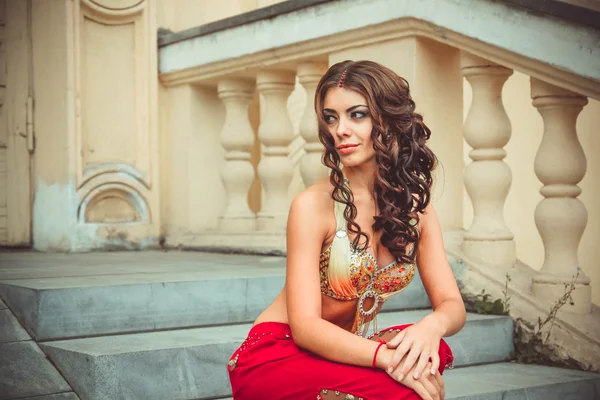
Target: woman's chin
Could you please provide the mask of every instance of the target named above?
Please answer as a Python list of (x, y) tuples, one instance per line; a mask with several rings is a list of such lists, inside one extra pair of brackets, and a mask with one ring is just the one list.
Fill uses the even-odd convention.
[(357, 155), (351, 154), (353, 155), (347, 155), (340, 157), (340, 162), (343, 166), (345, 168), (352, 168), (361, 166), (367, 163), (371, 159), (365, 159), (364, 157), (360, 157)]
[(360, 160), (341, 160), (341, 163), (344, 168), (352, 168), (357, 167), (363, 164), (364, 163)]

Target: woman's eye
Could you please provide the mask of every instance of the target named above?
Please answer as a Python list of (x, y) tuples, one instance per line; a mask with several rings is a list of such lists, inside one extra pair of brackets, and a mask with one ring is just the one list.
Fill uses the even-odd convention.
[(331, 122), (335, 121), (335, 117), (331, 115), (325, 115), (324, 118), (325, 122), (328, 123), (333, 123)]
[(367, 114), (364, 112), (356, 111), (351, 113), (351, 118), (359, 119), (364, 118)]

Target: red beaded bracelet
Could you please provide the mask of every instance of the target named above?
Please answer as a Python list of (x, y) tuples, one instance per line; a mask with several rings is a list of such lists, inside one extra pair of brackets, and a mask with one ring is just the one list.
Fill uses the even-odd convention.
[(376, 369), (375, 363), (376, 365), (376, 359), (378, 352), (380, 349), (382, 345), (386, 344), (386, 341), (382, 340), (383, 339), (378, 339), (379, 343), (375, 351), (372, 362), (372, 368), (375, 369)]

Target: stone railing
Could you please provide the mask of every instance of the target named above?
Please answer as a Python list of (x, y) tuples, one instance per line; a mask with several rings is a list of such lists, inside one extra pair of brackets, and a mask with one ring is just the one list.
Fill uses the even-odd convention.
[[(554, 27), (542, 16), (519, 14), (503, 5), (491, 2), (472, 3), (473, 10), (456, 10), (462, 6), (449, 1), (435, 3), (458, 17), (479, 12), (488, 24), (470, 31), (459, 19), (445, 20), (440, 12), (430, 14), (443, 20), (428, 20), (424, 17), (431, 2), (426, 2), (394, 8), (399, 15), (381, 11), (381, 21), (365, 21), (372, 24), (368, 31), (338, 27), (340, 32), (318, 32), (336, 11), (330, 3), (314, 7), (319, 10), (304, 9), (271, 20), (230, 28), (226, 37), (215, 31), (188, 38), (180, 34), (163, 40), (161, 51), (161, 80), (165, 88), (192, 85), (215, 90), (225, 110), (220, 135), (225, 162), (218, 166), (223, 186), (223, 208), (219, 212), (217, 224), (187, 234), (167, 233), (167, 244), (174, 246), (252, 250), (262, 252), (283, 252), (285, 248), (285, 225), (290, 202), (289, 189), (296, 170), (307, 187), (328, 174), (320, 162), (322, 147), (317, 138), (317, 124), (312, 102), (317, 82), (329, 63), (349, 49), (365, 58), (373, 58), (367, 47), (393, 39), (420, 38), (440, 42), (449, 47), (458, 60), (455, 79), (465, 78), (472, 88), (473, 98), (462, 130), (465, 142), (472, 148), (462, 182), (448, 182), (466, 188), (474, 213), (472, 224), (463, 231), (460, 247), (465, 257), (499, 270), (512, 270), (518, 262), (514, 235), (504, 220), (504, 206), (512, 183), (512, 171), (504, 160), (508, 153), (504, 148), (511, 139), (511, 124), (502, 101), (502, 87), (514, 70), (530, 76), (530, 96), (543, 121), (543, 138), (535, 159), (535, 173), (543, 185), (540, 191), (543, 197), (535, 211), (535, 221), (544, 246), (544, 264), (532, 278), (531, 295), (545, 305), (551, 303), (564, 293), (564, 286), (575, 279), (574, 304), (567, 309), (574, 314), (589, 314), (592, 308), (590, 279), (580, 270), (577, 252), (587, 221), (586, 207), (578, 198), (581, 191), (578, 185), (586, 173), (585, 156), (577, 135), (576, 124), (578, 115), (590, 97), (600, 100), (600, 61), (590, 61), (583, 67), (569, 58), (578, 54), (574, 44), (582, 48), (589, 43), (595, 53), (598, 49), (594, 41), (599, 31), (592, 29), (581, 31), (579, 25)], [(557, 42), (555, 48), (542, 54), (519, 43), (511, 50), (488, 34), (504, 24), (503, 28), (523, 37), (539, 29), (561, 29), (561, 34), (580, 32), (571, 42)], [(299, 137), (294, 134), (286, 103), (297, 81), (306, 92), (306, 104), (298, 133), (304, 141), (304, 152), (296, 165), (290, 155), (290, 144)], [(259, 209), (253, 211), (248, 200), (251, 187), (257, 179), (262, 189)], [(260, 109), (258, 127), (253, 128), (248, 107), (258, 96)], [(259, 36), (257, 29), (266, 30), (274, 42), (260, 49), (260, 37), (248, 38), (251, 32)], [(387, 0), (372, 1), (369, 18), (373, 19), (379, 7), (386, 11)], [(360, 3), (343, 11), (345, 24), (354, 14), (361, 15)], [(204, 50), (175, 60), (179, 46), (189, 52), (195, 45)], [(299, 34), (298, 38), (278, 38), (277, 33), (284, 27)], [(253, 163), (251, 153), (258, 139), (261, 148), (260, 157)], [(303, 25), (308, 14), (316, 19), (314, 31)], [(456, 196), (451, 200), (439, 199), (451, 209), (457, 207)], [(510, 25), (497, 13), (518, 16)], [(222, 47), (219, 55), (212, 54), (212, 42)], [(447, 231), (463, 228), (442, 223)], [(563, 51), (559, 61), (554, 53)]]
[[(542, 116), (544, 124), (543, 138), (535, 160), (535, 173), (544, 185), (539, 192), (545, 197), (536, 208), (535, 221), (544, 244), (545, 260), (541, 270), (534, 278), (532, 288), (534, 295), (550, 300), (560, 298), (564, 291), (564, 285), (571, 283), (576, 276), (577, 288), (573, 294), (574, 305), (570, 311), (583, 314), (591, 312), (591, 293), (590, 280), (579, 268), (577, 253), (580, 240), (587, 222), (586, 208), (577, 196), (582, 192), (577, 185), (584, 177), (586, 168), (585, 155), (577, 136), (576, 125), (577, 116), (587, 103), (586, 97), (535, 78), (530, 78), (532, 104)], [(473, 55), (464, 53), (461, 62), (462, 74), (472, 86), (473, 98), (464, 126), (464, 138), (472, 148), (469, 155), (472, 161), (465, 169), (464, 184), (471, 200), (474, 212), (473, 224), (464, 232), (463, 248), (465, 255), (501, 267), (512, 267), (516, 262), (515, 237), (504, 221), (503, 210), (511, 184), (512, 174), (510, 167), (503, 161), (507, 154), (504, 148), (511, 138), (511, 124), (501, 101), (503, 84), (514, 71), (510, 69)]]

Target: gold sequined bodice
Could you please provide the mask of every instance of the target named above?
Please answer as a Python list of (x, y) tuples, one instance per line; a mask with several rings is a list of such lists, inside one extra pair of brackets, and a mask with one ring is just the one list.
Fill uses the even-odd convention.
[[(390, 297), (405, 289), (413, 279), (416, 267), (412, 264), (400, 264), (395, 262), (380, 268), (376, 261), (370, 253), (351, 245), (350, 264), (350, 277), (352, 284), (356, 289), (356, 295), (346, 297), (337, 295), (332, 289), (328, 279), (328, 270), (331, 246), (320, 255), (320, 285), (322, 294), (338, 300), (358, 300), (356, 317), (352, 328), (352, 332), (362, 336), (366, 336), (369, 324), (376, 316), (384, 302)], [(371, 307), (365, 310), (365, 301), (370, 298), (374, 299)]]

